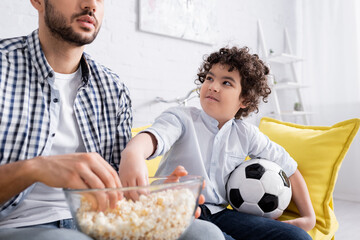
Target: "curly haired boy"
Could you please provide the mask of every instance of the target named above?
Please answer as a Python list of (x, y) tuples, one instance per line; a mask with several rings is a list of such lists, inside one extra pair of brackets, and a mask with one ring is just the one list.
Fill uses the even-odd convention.
[[(214, 223), (223, 231), (226, 239), (312, 239), (306, 232), (315, 226), (315, 216), (305, 181), (297, 168), (297, 163), (282, 147), (270, 140), (253, 125), (242, 120), (252, 112), (257, 112), (260, 100), (265, 101), (271, 91), (267, 83), (268, 68), (256, 54), (250, 54), (248, 47), (240, 48), (223, 48), (207, 56), (199, 70), (198, 77), (195, 81), (200, 87), (200, 102), (202, 109), (191, 107), (173, 107), (162, 113), (155, 121), (152, 126), (133, 138), (122, 153), (119, 173), (123, 186), (145, 185), (147, 181), (147, 171), (144, 159), (153, 159), (160, 155), (164, 155), (157, 171), (156, 175), (167, 175), (178, 165), (184, 166), (190, 174), (203, 176), (206, 182), (206, 186), (203, 192), (205, 199), (205, 204), (201, 205), (202, 212), (200, 218)], [(292, 182), (293, 199), (301, 214), (300, 218), (284, 222), (238, 212), (225, 208), (228, 204), (225, 186), (230, 173), (240, 164), (248, 157), (268, 159), (280, 165)]]

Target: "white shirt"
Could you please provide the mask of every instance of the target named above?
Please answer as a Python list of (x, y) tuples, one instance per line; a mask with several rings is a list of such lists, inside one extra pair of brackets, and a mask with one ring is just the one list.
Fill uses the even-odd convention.
[[(44, 155), (55, 155), (86, 151), (75, 115), (73, 108), (76, 95), (78, 89), (81, 84), (81, 67), (75, 73), (69, 74), (63, 74), (55, 73), (55, 78), (52, 78), (49, 82), (52, 88), (52, 97), (51, 108), (53, 120), (55, 127), (55, 136), (50, 139), (51, 143), (48, 147), (47, 151), (44, 151)], [(0, 228), (9, 228), (41, 224), (55, 221), (72, 217), (69, 209), (62, 189), (49, 187), (41, 183), (36, 183), (31, 191), (19, 206), (5, 218), (0, 221)]]
[(82, 83), (81, 74), (81, 67), (75, 73), (69, 74), (65, 74), (55, 73), (55, 79), (54, 83), (55, 89), (59, 89), (59, 94), (60, 112), (59, 117), (58, 126), (55, 137), (53, 139), (53, 143), (51, 147), (50, 155), (56, 155), (68, 153), (81, 152), (86, 152), (86, 148), (82, 139), (80, 129), (75, 115), (74, 108), (74, 103), (78, 89)]
[(151, 132), (156, 138), (158, 143), (156, 151), (150, 158), (154, 158), (164, 154), (156, 175), (168, 175), (179, 165), (183, 165), (190, 175), (198, 175), (203, 176), (206, 182), (206, 186), (203, 192), (206, 200), (206, 205), (213, 214), (223, 209), (228, 204), (225, 186), (230, 173), (249, 156), (252, 158), (261, 158), (270, 160), (275, 162), (282, 167), (287, 176), (291, 176), (296, 171), (297, 165), (296, 161), (279, 145), (269, 140), (269, 138), (259, 131), (257, 127), (242, 120), (230, 119), (219, 131), (218, 126), (218, 121), (208, 115), (203, 111), (193, 107), (175, 107), (169, 109), (161, 114), (155, 121), (153, 125), (144, 131)]

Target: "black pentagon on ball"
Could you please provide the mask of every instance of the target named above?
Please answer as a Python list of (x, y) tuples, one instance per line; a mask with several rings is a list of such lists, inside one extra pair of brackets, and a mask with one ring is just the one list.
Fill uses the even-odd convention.
[(239, 189), (235, 188), (236, 189), (230, 189), (229, 195), (230, 199), (231, 204), (232, 202), (233, 207), (238, 208), (239, 208), (244, 201), (242, 197), (241, 196)]
[(263, 175), (265, 173), (265, 169), (262, 165), (258, 163), (254, 163), (246, 167), (245, 170), (246, 178), (255, 179), (260, 179)]
[(283, 170), (280, 170), (279, 174), (283, 182), (285, 187), (290, 187), (290, 182), (287, 176)]
[(278, 206), (278, 197), (274, 195), (266, 193), (265, 193), (261, 199), (258, 203), (259, 207), (263, 210), (263, 212), (267, 213), (276, 210)]

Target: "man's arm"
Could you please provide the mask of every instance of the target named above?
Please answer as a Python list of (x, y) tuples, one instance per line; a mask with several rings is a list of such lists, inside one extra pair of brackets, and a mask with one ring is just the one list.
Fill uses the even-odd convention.
[(13, 163), (6, 164), (0, 166), (0, 206), (21, 192), (34, 183), (33, 177), (31, 173), (32, 170), (30, 169), (28, 164), (30, 160), (25, 161), (21, 161)]
[(115, 170), (97, 153), (76, 153), (72, 154), (52, 156), (41, 156), (26, 160), (0, 166), (0, 203), (3, 204), (7, 201), (21, 192), (36, 182), (41, 182), (51, 187), (68, 188), (78, 189), (83, 188), (103, 188), (122, 187), (119, 178)]

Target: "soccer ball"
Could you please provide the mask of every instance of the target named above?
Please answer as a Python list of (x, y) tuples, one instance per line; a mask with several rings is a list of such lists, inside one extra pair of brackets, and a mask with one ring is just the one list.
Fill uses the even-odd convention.
[(292, 194), (290, 181), (281, 167), (272, 161), (261, 159), (251, 159), (239, 165), (231, 174), (227, 182), (226, 187), (228, 200), (233, 209), (242, 212), (265, 217), (275, 219), (282, 215), (283, 211), (288, 207)]

